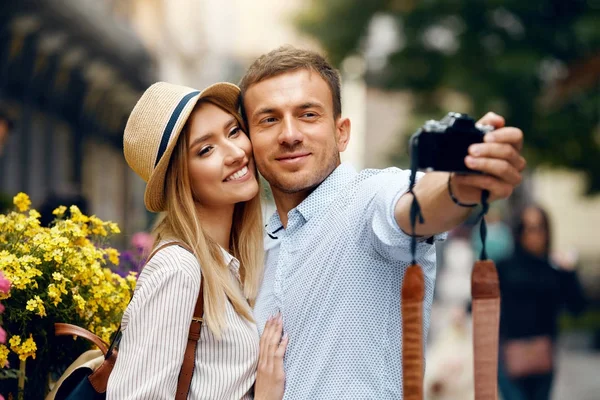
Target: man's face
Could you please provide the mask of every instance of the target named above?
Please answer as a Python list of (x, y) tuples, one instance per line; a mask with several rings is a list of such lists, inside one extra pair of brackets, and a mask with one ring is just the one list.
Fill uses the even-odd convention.
[(307, 69), (301, 69), (276, 76), (251, 85), (246, 92), (244, 102), (255, 159), (259, 171), (271, 185), (273, 190), (285, 193), (295, 193), (312, 190), (322, 182), (340, 163), (339, 153), (345, 150), (350, 134), (350, 121), (345, 118), (334, 118), (332, 95), (327, 83), (318, 73)]

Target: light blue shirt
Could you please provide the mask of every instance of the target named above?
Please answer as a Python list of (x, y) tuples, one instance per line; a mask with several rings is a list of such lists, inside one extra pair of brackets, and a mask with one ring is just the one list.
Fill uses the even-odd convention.
[[(263, 283), (255, 305), (255, 317), (261, 334), (268, 316), (281, 310), (289, 342), (285, 356), (286, 386), (284, 399), (377, 399), (402, 399), (401, 334), (401, 287), (404, 274), (410, 262), (410, 237), (401, 231), (394, 218), (394, 209), (399, 197), (408, 190), (410, 172), (394, 168), (356, 172), (350, 165), (342, 164), (299, 205), (288, 213), (288, 224), (285, 230), (277, 213), (272, 216), (267, 225), (265, 270)], [(425, 279), (424, 324), (425, 338), (427, 333), (435, 279), (435, 245), (422, 241), (417, 246), (418, 261), (423, 268)]]

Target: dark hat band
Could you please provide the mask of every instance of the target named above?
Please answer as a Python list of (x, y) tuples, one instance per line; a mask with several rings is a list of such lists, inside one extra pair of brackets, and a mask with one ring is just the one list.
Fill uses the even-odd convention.
[(176, 123), (180, 116), (183, 110), (187, 104), (192, 98), (200, 93), (200, 91), (193, 91), (188, 94), (182, 98), (174, 110), (163, 132), (154, 167), (157, 165), (164, 154), (167, 148), (169, 141), (171, 135)]

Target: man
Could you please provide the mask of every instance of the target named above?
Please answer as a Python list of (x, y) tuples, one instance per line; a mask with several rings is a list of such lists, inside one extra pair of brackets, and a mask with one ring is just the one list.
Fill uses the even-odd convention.
[[(354, 171), (351, 166), (340, 163), (340, 152), (344, 151), (350, 138), (350, 121), (341, 115), (339, 74), (319, 54), (284, 46), (261, 57), (252, 64), (241, 82), (243, 111), (247, 121), (258, 169), (270, 184), (277, 210), (267, 223), (266, 252), (264, 280), (254, 309), (258, 327), (263, 327), (268, 317), (280, 311), (290, 339), (285, 358), (286, 399), (402, 399), (400, 292), (403, 276), (411, 260), (409, 210), (413, 195), (407, 194), (410, 172), (397, 169)], [(466, 165), (487, 175), (452, 176), (451, 187), (456, 202), (448, 195), (448, 173), (428, 173), (414, 187), (426, 222), (418, 227), (417, 259), (424, 271), (426, 286), (424, 323), (427, 332), (435, 278), (435, 251), (432, 238), (460, 224), (472, 209), (457, 205), (479, 202), (482, 188), (491, 191), (491, 200), (508, 197), (519, 182), (526, 162), (519, 153), (522, 145), (522, 132), (515, 128), (504, 128), (504, 119), (490, 112), (480, 122), (499, 128), (486, 136), (485, 143), (471, 147)]]

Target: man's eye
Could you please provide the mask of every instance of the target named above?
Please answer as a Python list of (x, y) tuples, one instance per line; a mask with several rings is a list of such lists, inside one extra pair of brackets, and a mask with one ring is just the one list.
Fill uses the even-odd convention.
[(264, 123), (268, 124), (276, 122), (276, 118), (274, 117), (267, 117), (260, 121), (260, 123)]
[(317, 115), (316, 113), (312, 112), (307, 112), (302, 115), (304, 117), (313, 118), (311, 117), (316, 117)]

